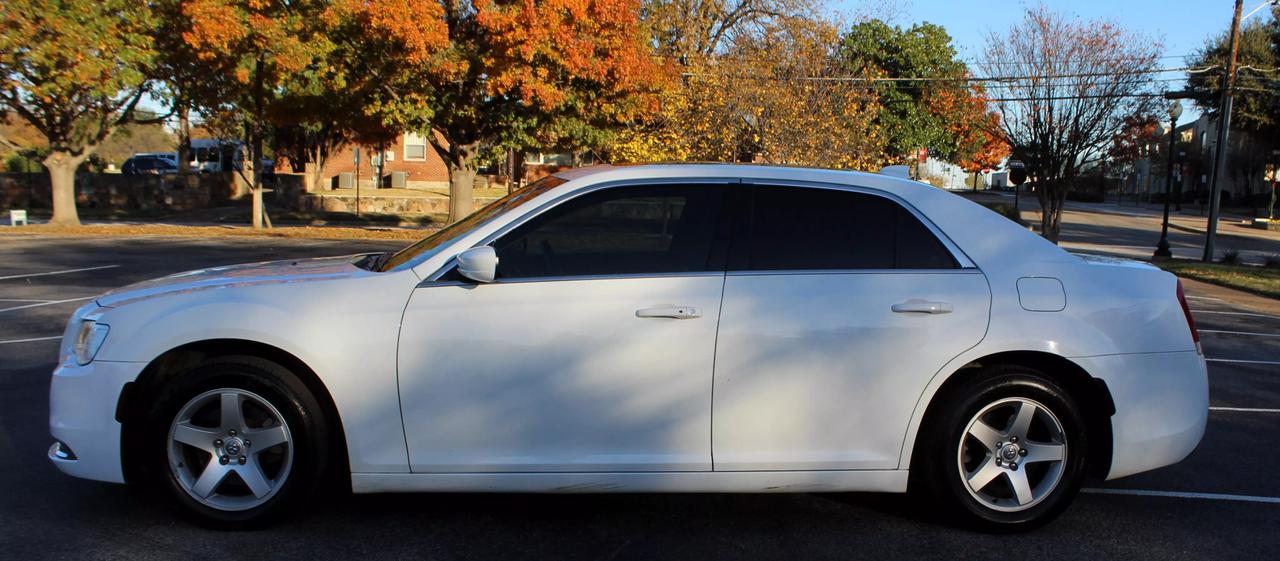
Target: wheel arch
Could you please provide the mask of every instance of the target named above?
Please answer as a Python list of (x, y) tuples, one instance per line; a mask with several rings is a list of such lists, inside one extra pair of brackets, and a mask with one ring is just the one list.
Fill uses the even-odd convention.
[(1097, 477), (1106, 477), (1112, 462), (1112, 427), (1110, 419), (1115, 412), (1115, 406), (1110, 391), (1103, 380), (1094, 377), (1078, 364), (1063, 356), (1043, 351), (1006, 351), (987, 355), (969, 362), (954, 371), (941, 385), (930, 399), (911, 443), (911, 462), (921, 455), (914, 453), (928, 427), (938, 414), (941, 407), (964, 382), (980, 374), (984, 368), (995, 365), (1021, 366), (1037, 370), (1062, 385), (1081, 407), (1086, 422), (1089, 440), (1092, 444), (1088, 464), (1088, 474)]
[(290, 352), (269, 344), (243, 339), (210, 339), (186, 343), (164, 352), (148, 363), (136, 380), (125, 385), (118, 402), (115, 417), (122, 425), (121, 453), (125, 480), (129, 482), (137, 481), (143, 476), (139, 460), (142, 423), (148, 406), (166, 383), (202, 361), (212, 357), (246, 356), (272, 361), (292, 372), (313, 396), (322, 409), (321, 413), (330, 421), (330, 466), (340, 466), (340, 469), (331, 469), (327, 479), (334, 484), (350, 486), (349, 460), (345, 433), (342, 420), (332, 396), (318, 375), (307, 364)]

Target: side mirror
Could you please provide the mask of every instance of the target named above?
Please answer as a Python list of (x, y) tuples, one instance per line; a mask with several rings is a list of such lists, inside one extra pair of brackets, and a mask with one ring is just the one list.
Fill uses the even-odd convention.
[(480, 283), (489, 283), (495, 279), (498, 260), (495, 249), (490, 246), (479, 246), (467, 250), (457, 255), (458, 271), (461, 276)]

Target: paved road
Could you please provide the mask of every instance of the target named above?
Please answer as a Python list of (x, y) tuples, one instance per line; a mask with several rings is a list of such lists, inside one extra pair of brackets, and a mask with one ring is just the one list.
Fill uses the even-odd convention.
[[(1159, 208), (1153, 205), (1141, 206), (1068, 202), (1061, 229), (1060, 244), (1069, 250), (1108, 254), (1139, 259), (1150, 259), (1160, 237), (1162, 217)], [(1215, 244), (1216, 258), (1221, 258), (1227, 251), (1237, 251), (1245, 263), (1261, 264), (1270, 256), (1280, 256), (1280, 233), (1250, 228), (1239, 224), (1240, 217), (1220, 221)], [(1202, 258), (1206, 218), (1198, 214), (1194, 205), (1186, 205), (1184, 213), (1172, 212), (1169, 240), (1173, 257), (1198, 260)], [(1019, 200), (1024, 219), (1038, 226), (1040, 211), (1036, 198), (1024, 194)], [(991, 191), (976, 196), (965, 194), (976, 200), (1012, 203), (1014, 198), (1011, 193)]]
[[(140, 499), (124, 487), (78, 480), (62, 475), (46, 461), (48, 379), (57, 353), (57, 340), (8, 342), (56, 336), (79, 300), (130, 282), (194, 268), (266, 259), (339, 254), (394, 247), (395, 243), (304, 240), (222, 239), (215, 240), (153, 239), (103, 240), (0, 237), (0, 388), (0, 527), (0, 559), (396, 559), (409, 557), (437, 559), (977, 559), (1034, 558), (1057, 559), (1265, 559), (1280, 551), (1280, 478), (1280, 411), (1280, 316), (1237, 315), (1251, 312), (1214, 299), (1192, 298), (1210, 359), (1269, 361), (1264, 363), (1211, 362), (1211, 403), (1214, 409), (1204, 442), (1188, 460), (1171, 467), (1111, 483), (1091, 482), (1091, 488), (1217, 494), (1204, 498), (1085, 493), (1058, 522), (1027, 536), (993, 536), (968, 533), (937, 524), (906, 505), (900, 496), (863, 494), (562, 496), (499, 495), (402, 495), (335, 498), (266, 531), (233, 534), (199, 529)], [(107, 268), (51, 275), (2, 278), (91, 267)]]

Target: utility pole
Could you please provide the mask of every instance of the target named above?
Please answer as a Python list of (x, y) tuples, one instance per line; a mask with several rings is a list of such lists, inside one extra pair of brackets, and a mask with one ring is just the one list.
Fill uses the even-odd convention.
[(1229, 134), (1232, 104), (1232, 92), (1236, 76), (1243, 0), (1235, 0), (1230, 35), (1229, 61), (1224, 81), (1219, 112), (1219, 124), (1215, 157), (1213, 182), (1210, 189), (1210, 206), (1202, 262), (1213, 262), (1215, 255), (1214, 244), (1219, 213), (1219, 207), (1222, 185), (1225, 175), (1227, 145)]

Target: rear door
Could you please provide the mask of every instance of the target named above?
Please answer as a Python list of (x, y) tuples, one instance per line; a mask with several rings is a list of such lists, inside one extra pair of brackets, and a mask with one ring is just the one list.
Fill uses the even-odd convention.
[(716, 351), (713, 422), (714, 469), (718, 471), (780, 470), (896, 469), (911, 411), (926, 384), (945, 363), (983, 338), (988, 320), (990, 293), (985, 277), (912, 210), (899, 201), (877, 192), (810, 186), (744, 185), (725, 286)]

